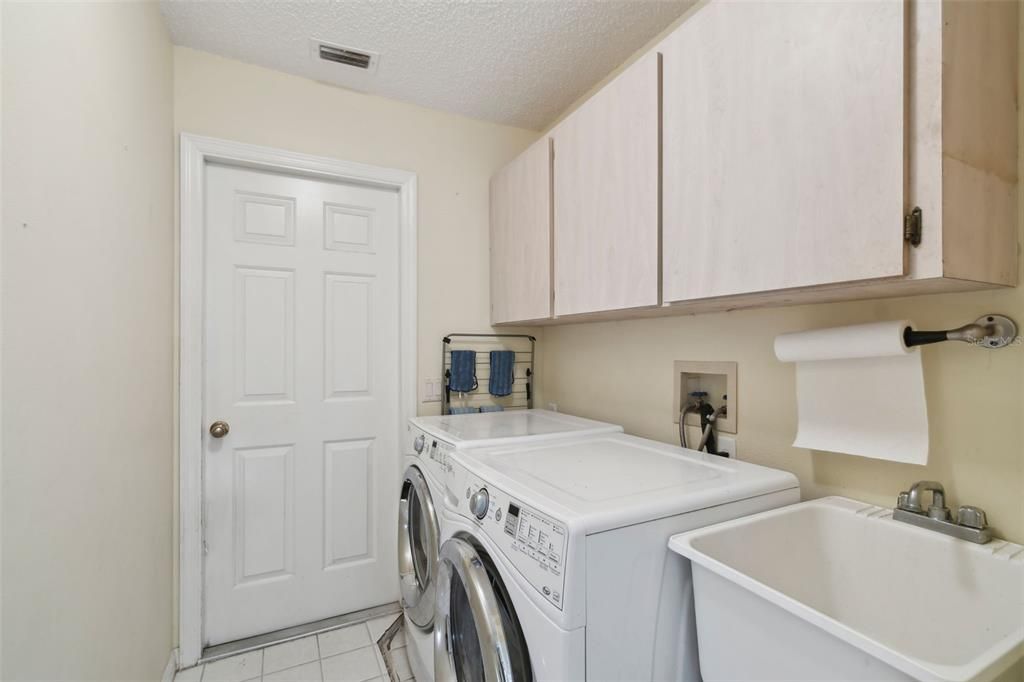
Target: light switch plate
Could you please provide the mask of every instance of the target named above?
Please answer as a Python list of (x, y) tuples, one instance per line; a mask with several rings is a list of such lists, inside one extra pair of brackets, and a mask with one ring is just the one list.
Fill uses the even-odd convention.
[(423, 388), (423, 402), (439, 402), (441, 398), (443, 387), (439, 379), (424, 379)]

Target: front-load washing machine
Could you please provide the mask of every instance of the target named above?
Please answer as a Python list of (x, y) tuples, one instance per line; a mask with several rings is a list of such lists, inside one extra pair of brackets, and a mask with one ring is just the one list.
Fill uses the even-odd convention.
[(407, 450), (406, 465), (400, 494), (398, 546), (400, 590), (405, 619), (410, 664), (417, 680), (430, 681), (433, 676), (433, 650), (432, 637), (438, 556), (444, 521), (440, 511), (445, 495), (443, 478), (449, 467), (448, 457), (452, 452), (469, 447), (537, 443), (623, 431), (619, 426), (544, 410), (520, 410), (502, 412), (422, 417), (410, 419), (405, 442)]
[(451, 454), (444, 471), (445, 496), (434, 622), (436, 682), (483, 680), (494, 682), (597, 680), (700, 680), (689, 562), (666, 549), (669, 538), (679, 532), (798, 502), (800, 484), (790, 473), (620, 434), (605, 434), (580, 439), (464, 450)]

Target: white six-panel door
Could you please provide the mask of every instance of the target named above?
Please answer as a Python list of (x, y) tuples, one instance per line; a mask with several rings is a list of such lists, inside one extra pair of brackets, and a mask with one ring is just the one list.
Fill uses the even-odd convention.
[(231, 428), (222, 439), (204, 434), (205, 565), (204, 570), (204, 645), (213, 645), (396, 600), (395, 497), (398, 477), (399, 377), (398, 194), (389, 190), (210, 164), (206, 169), (205, 246), (204, 406), (205, 428), (220, 419)]

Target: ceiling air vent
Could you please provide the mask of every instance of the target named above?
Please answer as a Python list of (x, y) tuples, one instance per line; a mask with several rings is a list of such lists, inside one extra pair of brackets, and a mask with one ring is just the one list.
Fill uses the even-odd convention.
[(329, 43), (321, 40), (313, 39), (311, 43), (311, 57), (324, 61), (331, 62), (354, 68), (367, 73), (375, 72), (379, 59), (379, 54), (371, 51), (359, 49), (352, 47)]
[(321, 59), (348, 65), (362, 69), (368, 69), (372, 61), (372, 55), (353, 50), (321, 44), (319, 47), (319, 55)]

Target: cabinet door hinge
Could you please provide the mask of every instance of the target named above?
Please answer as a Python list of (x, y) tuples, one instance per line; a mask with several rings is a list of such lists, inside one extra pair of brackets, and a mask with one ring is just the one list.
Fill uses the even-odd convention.
[(914, 207), (912, 211), (904, 217), (904, 225), (903, 230), (904, 240), (910, 243), (913, 247), (917, 247), (921, 244), (923, 227), (922, 210), (918, 207)]

